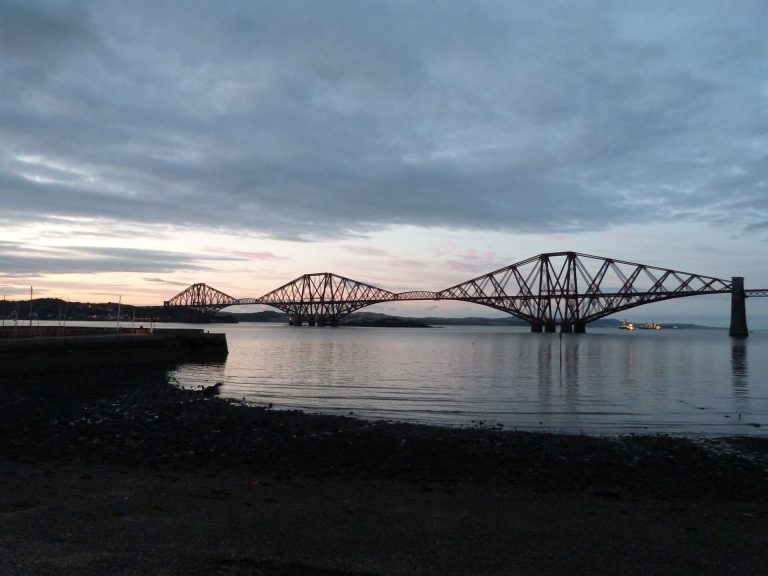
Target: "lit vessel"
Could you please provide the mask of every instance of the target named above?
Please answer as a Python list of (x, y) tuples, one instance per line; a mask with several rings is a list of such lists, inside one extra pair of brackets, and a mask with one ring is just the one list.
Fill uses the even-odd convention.
[(631, 330), (635, 330), (635, 325), (632, 323), (625, 320), (620, 324), (619, 329)]

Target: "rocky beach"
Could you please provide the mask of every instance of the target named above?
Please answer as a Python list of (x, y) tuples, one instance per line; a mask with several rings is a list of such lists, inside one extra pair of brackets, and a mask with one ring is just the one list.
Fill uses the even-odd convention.
[(113, 368), (96, 372), (7, 377), (0, 381), (0, 574), (81, 574), (387, 575), (392, 574), (768, 574), (768, 441), (764, 438), (683, 439), (664, 436), (595, 437), (524, 433), (485, 428), (457, 429), (371, 421), (249, 406), (172, 385), (163, 366), (139, 369)]

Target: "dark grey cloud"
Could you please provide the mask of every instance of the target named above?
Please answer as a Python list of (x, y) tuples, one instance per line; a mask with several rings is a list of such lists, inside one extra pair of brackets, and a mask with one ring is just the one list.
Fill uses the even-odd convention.
[(205, 264), (205, 260), (234, 260), (234, 258), (202, 256), (198, 256), (161, 250), (82, 246), (52, 247), (34, 247), (21, 243), (0, 241), (0, 277), (26, 277), (44, 274), (70, 274), (108, 272), (122, 272), (167, 273), (182, 271), (201, 271), (211, 269)]
[(65, 1), (33, 2), (5, 1), (1, 4), (3, 17), (0, 21), (0, 47), (6, 58), (17, 58), (37, 63), (54, 60), (70, 51), (98, 42), (97, 37), (91, 34), (87, 13), (79, 8), (77, 4)]
[(80, 217), (250, 230), (275, 237), (310, 238), (349, 235), (393, 224), (516, 231), (578, 231), (640, 221), (704, 221), (758, 231), (768, 222), (768, 34), (768, 4), (759, 0), (738, 2), (539, 3), (303, 2), (0, 2), (0, 206), (4, 218)]

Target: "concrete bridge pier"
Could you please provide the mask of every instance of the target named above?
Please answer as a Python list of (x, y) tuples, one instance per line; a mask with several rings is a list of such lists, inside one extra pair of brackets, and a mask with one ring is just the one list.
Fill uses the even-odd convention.
[(541, 333), (543, 329), (543, 326), (541, 322), (537, 320), (535, 320), (530, 323), (531, 331), (533, 333)]
[(577, 333), (586, 333), (586, 323), (580, 322), (574, 323), (572, 332)]
[(546, 323), (544, 327), (545, 332), (550, 333), (555, 333), (558, 326), (554, 323)]
[(729, 336), (736, 338), (745, 338), (749, 336), (746, 315), (746, 307), (745, 305), (746, 297), (744, 289), (744, 277), (732, 277), (732, 283), (731, 318)]

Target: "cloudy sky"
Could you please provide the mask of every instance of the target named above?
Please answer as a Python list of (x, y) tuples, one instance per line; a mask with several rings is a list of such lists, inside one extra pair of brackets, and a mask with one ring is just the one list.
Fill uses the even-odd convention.
[[(543, 252), (571, 250), (720, 277), (745, 276), (747, 287), (768, 288), (768, 4), (765, 0), (652, 2), (364, 1), (137, 1), (0, 0), (0, 288), (9, 299), (28, 292), (81, 300), (159, 304), (193, 282), (206, 282), (236, 297), (257, 297), (304, 273), (330, 271), (393, 290), (437, 290)], [(662, 309), (671, 316), (728, 316), (728, 304), (702, 307), (700, 298)], [(381, 309), (397, 313), (488, 314), (490, 310), (426, 303)], [(750, 300), (750, 310), (768, 315), (768, 301)]]

